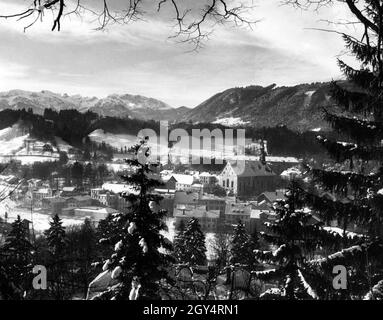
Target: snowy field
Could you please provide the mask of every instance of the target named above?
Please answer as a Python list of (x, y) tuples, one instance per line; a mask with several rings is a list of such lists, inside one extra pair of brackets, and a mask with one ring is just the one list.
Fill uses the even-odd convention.
[[(19, 214), (21, 219), (26, 219), (33, 222), (33, 226), (36, 233), (40, 233), (49, 228), (49, 223), (51, 215), (39, 212), (33, 212), (32, 214), (30, 209), (17, 207), (13, 201), (7, 199), (0, 203), (0, 218), (5, 219), (5, 212), (9, 213), (8, 214), (8, 222), (11, 223), (16, 219)], [(70, 217), (60, 216), (63, 221), (63, 225), (66, 226), (82, 224), (86, 218), (84, 217), (78, 218), (74, 217)]]
[[(35, 162), (46, 162), (55, 161), (59, 159), (59, 155), (56, 149), (54, 153), (46, 152), (44, 153), (40, 151), (34, 150), (27, 152), (25, 145), (25, 140), (29, 138), (29, 134), (24, 134), (24, 133), (17, 124), (10, 127), (0, 130), (0, 162), (4, 163), (13, 160), (21, 161), (22, 164), (25, 165), (31, 164)], [(41, 141), (36, 140), (34, 143), (37, 148), (41, 148), (45, 143)]]
[[(16, 219), (19, 214), (21, 219), (26, 219), (33, 222), (33, 227), (36, 234), (41, 234), (50, 227), (49, 223), (51, 219), (51, 215), (35, 211), (32, 214), (30, 209), (17, 207), (15, 203), (9, 199), (7, 199), (0, 203), (0, 218), (5, 219), (5, 212), (7, 212), (8, 216), (7, 222), (11, 223)], [(176, 233), (175, 230), (175, 218), (166, 218), (166, 224), (168, 228), (168, 232), (162, 232), (163, 235), (168, 239), (173, 242)], [(65, 227), (82, 224), (86, 217), (73, 217), (59, 216), (62, 220)], [(208, 259), (213, 258), (212, 242), (214, 239), (214, 233), (207, 233), (205, 242), (207, 250), (207, 255)]]
[(219, 124), (231, 127), (241, 126), (246, 125), (250, 123), (249, 121), (244, 121), (239, 117), (227, 117), (225, 118), (217, 118), (216, 121), (213, 122), (213, 124)]

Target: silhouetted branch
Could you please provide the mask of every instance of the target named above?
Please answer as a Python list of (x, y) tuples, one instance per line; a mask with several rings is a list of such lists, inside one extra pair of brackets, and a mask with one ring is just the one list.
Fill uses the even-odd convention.
[[(193, 4), (188, 6), (184, 4), (179, 0), (157, 0), (152, 3), (159, 13), (166, 4), (171, 11), (172, 15), (171, 19), (176, 21), (176, 31), (173, 37), (179, 38), (181, 42), (193, 43), (197, 49), (200, 47), (202, 42), (208, 38), (216, 24), (230, 23), (236, 26), (243, 26), (250, 27), (258, 21), (247, 18), (247, 14), (253, 8), (252, 4), (248, 6), (238, 1), (218, 0), (206, 0), (206, 4), (196, 10), (192, 8)], [(24, 31), (32, 26), (39, 21), (43, 21), (45, 10), (50, 9), (53, 13), (52, 31), (56, 30), (60, 32), (63, 18), (65, 16), (75, 15), (81, 18), (86, 12), (97, 17), (97, 30), (102, 30), (115, 23), (126, 24), (130, 22), (139, 20), (145, 15), (144, 4), (144, 0), (127, 0), (124, 8), (112, 8), (112, 1), (108, 0), (99, 0), (90, 6), (84, 4), (84, 0), (30, 0), (31, 2), (26, 10), (20, 12), (9, 14), (1, 14), (0, 18), (9, 19), (15, 18), (18, 21), (26, 19), (30, 20), (24, 28)]]

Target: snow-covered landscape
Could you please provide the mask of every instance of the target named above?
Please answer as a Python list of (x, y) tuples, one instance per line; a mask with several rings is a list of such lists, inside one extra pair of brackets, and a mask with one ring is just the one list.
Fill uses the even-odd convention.
[[(358, 300), (383, 301), (383, 0), (163, 0), (153, 1), (91, 0), (4, 0), (0, 2), (0, 224), (0, 318), (27, 318), (16, 314), (20, 309), (31, 315), (55, 317), (55, 312), (26, 301), (47, 300), (63, 318), (82, 317), (78, 311), (60, 304), (67, 300), (93, 300), (83, 313), (88, 319), (124, 317), (130, 319), (245, 319), (247, 315), (269, 318), (290, 316), (348, 318), (345, 311), (357, 306), (368, 320), (375, 303), (359, 304)], [(340, 314), (328, 309), (327, 300)]]

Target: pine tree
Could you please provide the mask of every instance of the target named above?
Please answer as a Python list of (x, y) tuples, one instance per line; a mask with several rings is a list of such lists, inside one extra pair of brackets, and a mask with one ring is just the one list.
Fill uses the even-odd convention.
[(187, 224), (185, 230), (182, 232), (180, 232), (174, 242), (175, 255), (180, 263), (188, 264), (189, 266), (193, 266), (204, 265), (206, 262), (206, 253), (205, 236), (201, 229), (198, 219), (192, 218)]
[[(347, 243), (343, 244), (342, 251), (334, 253), (317, 264), (325, 272), (331, 272), (333, 266), (341, 264), (347, 267), (349, 273), (347, 290), (344, 298), (360, 298), (383, 278), (383, 245), (382, 241), (383, 231), (383, 117), (383, 8), (380, 1), (365, 0), (361, 11), (355, 8), (355, 2), (347, 2), (351, 10), (364, 28), (364, 35), (359, 39), (343, 33), (346, 47), (361, 64), (361, 69), (355, 69), (338, 59), (339, 66), (348, 81), (332, 82), (331, 87), (331, 97), (335, 105), (324, 109), (325, 118), (338, 133), (340, 142), (321, 136), (317, 138), (335, 161), (325, 167), (307, 166), (317, 187), (315, 192), (307, 192), (307, 203), (326, 222), (337, 221), (346, 236), (349, 229), (356, 225), (366, 237), (358, 245), (348, 248)], [(324, 194), (331, 193), (330, 197)]]
[(46, 236), (50, 252), (56, 258), (60, 258), (64, 252), (65, 246), (66, 246), (65, 227), (62, 226), (62, 221), (58, 215), (59, 214), (57, 214), (53, 216), (53, 217), (49, 224), (50, 224), (50, 228), (49, 229), (45, 231), (45, 236)]
[[(125, 183), (134, 187), (136, 192), (121, 195), (131, 204), (131, 210), (126, 213), (116, 214), (113, 218), (117, 223), (117, 228), (114, 228), (115, 232), (110, 238), (115, 245), (114, 252), (104, 265), (103, 270), (110, 270), (113, 279), (119, 280), (119, 285), (102, 294), (99, 298), (104, 299), (122, 299), (126, 300), (147, 299), (160, 299), (162, 281), (167, 279), (167, 268), (173, 261), (171, 256), (172, 244), (160, 233), (168, 228), (163, 219), (166, 214), (164, 210), (155, 211), (153, 204), (158, 204), (162, 198), (157, 195), (150, 193), (152, 189), (162, 184), (154, 174), (154, 170), (159, 165), (148, 160), (150, 154), (146, 138), (134, 146), (130, 150), (136, 157), (126, 160), (129, 165), (135, 169), (134, 173), (122, 177)], [(158, 250), (162, 248), (166, 250)]]
[(234, 234), (231, 243), (231, 249), (230, 251), (231, 255), (230, 259), (230, 263), (235, 265), (239, 265), (247, 269), (254, 269), (256, 262), (253, 252), (255, 249), (255, 245), (251, 236), (247, 232), (244, 224), (240, 220), (234, 229)]
[(1, 249), (2, 257), (2, 268), (8, 282), (7, 286), (13, 288), (13, 294), (18, 293), (18, 298), (22, 299), (22, 292), (27, 291), (31, 288), (32, 280), (31, 282), (32, 270), (32, 261), (33, 247), (29, 240), (28, 229), (19, 216), (12, 224), (12, 229), (6, 238), (5, 243)]
[(297, 182), (292, 182), (286, 193), (286, 199), (275, 202), (274, 207), (277, 217), (274, 223), (266, 223), (268, 233), (260, 233), (268, 243), (272, 244), (274, 249), (270, 251), (264, 251), (256, 250), (254, 251), (257, 258), (262, 261), (274, 265), (274, 269), (256, 272), (255, 275), (260, 279), (266, 281), (278, 281), (279, 286), (262, 294), (261, 298), (266, 299), (286, 299), (290, 300), (307, 299), (316, 299), (323, 298), (326, 293), (326, 288), (322, 287), (323, 280), (319, 272), (312, 266), (311, 261), (315, 253), (319, 253), (323, 247), (328, 247), (337, 246), (341, 237), (328, 232), (323, 228), (322, 223), (313, 220), (310, 211), (303, 207), (304, 203), (304, 193)]
[(66, 238), (65, 227), (62, 226), (62, 221), (56, 213), (50, 222), (50, 228), (44, 232), (47, 240), (49, 255), (49, 259), (47, 268), (49, 277), (49, 290), (57, 301), (66, 298), (66, 282), (67, 274), (66, 249)]

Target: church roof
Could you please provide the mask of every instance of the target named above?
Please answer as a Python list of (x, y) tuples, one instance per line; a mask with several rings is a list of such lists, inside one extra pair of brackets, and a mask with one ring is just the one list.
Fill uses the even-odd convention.
[(255, 161), (245, 160), (246, 161), (242, 161), (230, 162), (230, 164), (233, 169), (235, 173), (238, 177), (244, 177), (265, 176), (275, 176), (275, 174), (267, 164), (263, 164), (259, 161)]

